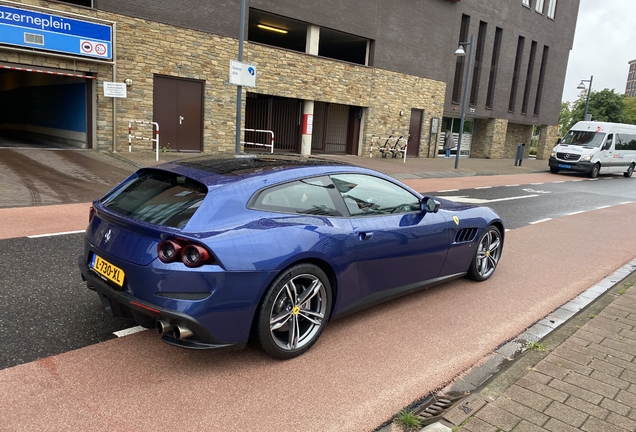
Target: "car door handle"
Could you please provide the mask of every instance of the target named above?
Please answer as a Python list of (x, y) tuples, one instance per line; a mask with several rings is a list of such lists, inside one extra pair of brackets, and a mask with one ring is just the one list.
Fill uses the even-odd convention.
[(373, 236), (373, 232), (358, 232), (358, 238), (363, 241), (370, 240)]

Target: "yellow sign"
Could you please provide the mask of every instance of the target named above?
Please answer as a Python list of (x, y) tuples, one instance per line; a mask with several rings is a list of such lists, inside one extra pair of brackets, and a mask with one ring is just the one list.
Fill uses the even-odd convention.
[(458, 224), (459, 226), (459, 218), (457, 216), (453, 216), (453, 219), (457, 226)]

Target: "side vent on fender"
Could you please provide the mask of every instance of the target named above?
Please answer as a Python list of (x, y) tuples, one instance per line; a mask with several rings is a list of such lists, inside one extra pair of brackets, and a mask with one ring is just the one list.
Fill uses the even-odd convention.
[(473, 241), (475, 237), (477, 232), (477, 228), (463, 228), (458, 231), (455, 237), (454, 243), (458, 243), (469, 242)]

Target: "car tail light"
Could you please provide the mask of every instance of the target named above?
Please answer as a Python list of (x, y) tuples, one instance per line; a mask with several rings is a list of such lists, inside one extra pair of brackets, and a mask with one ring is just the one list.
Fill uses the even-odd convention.
[(161, 261), (165, 263), (169, 263), (178, 261), (182, 261), (187, 267), (197, 267), (206, 264), (214, 263), (214, 259), (208, 250), (203, 246), (197, 243), (188, 240), (178, 239), (168, 239), (162, 241), (158, 246), (158, 256)]
[(177, 242), (173, 240), (164, 240), (159, 244), (158, 249), (158, 255), (160, 260), (165, 263), (169, 263), (179, 259), (181, 250), (181, 245)]
[(184, 249), (182, 255), (182, 260), (185, 265), (189, 267), (196, 267), (201, 265), (209, 260), (210, 256), (206, 249), (201, 246), (194, 244), (188, 244)]
[(90, 206), (89, 211), (89, 218), (88, 222), (90, 223), (96, 212), (93, 206)]

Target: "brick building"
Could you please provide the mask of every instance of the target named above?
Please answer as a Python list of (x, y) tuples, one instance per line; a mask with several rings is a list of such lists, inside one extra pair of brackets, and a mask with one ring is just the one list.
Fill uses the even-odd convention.
[[(446, 129), (458, 133), (467, 58), (453, 55), (459, 44), (474, 36), (472, 68), (462, 154), (490, 158), (514, 157), (518, 142), (530, 143), (533, 126), (541, 126), (537, 157), (546, 157), (554, 141), (567, 62), (572, 43), (579, 1), (535, 0), (402, 0), (397, 3), (378, 0), (325, 0), (319, 3), (290, 0), (247, 0), (243, 62), (256, 67), (256, 87), (242, 87), (242, 128), (273, 130), (276, 151), (319, 154), (332, 153), (367, 155), (374, 136), (410, 135), (408, 152), (411, 156), (434, 157)], [(237, 59), (241, 2), (222, 0), (77, 0), (67, 1), (25, 0), (18, 2), (0, 0), (0, 96), (4, 102), (0, 110), (0, 134), (27, 139), (34, 135), (77, 147), (120, 151), (128, 147), (128, 121), (155, 121), (161, 126), (160, 148), (177, 151), (234, 152), (237, 86), (230, 83), (230, 62)], [(126, 98), (105, 96), (104, 91), (120, 91), (126, 81)], [(268, 142), (262, 134), (246, 133), (245, 141)], [(139, 141), (134, 146), (150, 148), (152, 142)]]
[(625, 95), (631, 97), (636, 95), (636, 60), (629, 61), (629, 71), (628, 75), (627, 80)]

